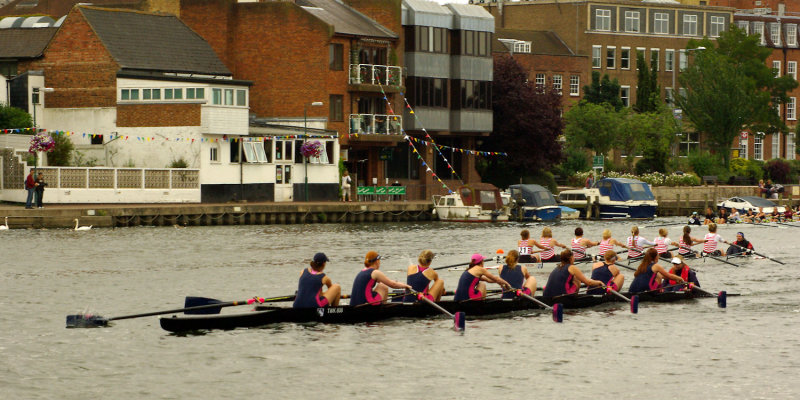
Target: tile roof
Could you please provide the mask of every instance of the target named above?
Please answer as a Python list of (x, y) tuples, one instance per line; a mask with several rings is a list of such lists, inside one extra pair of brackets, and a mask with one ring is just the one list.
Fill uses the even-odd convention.
[(54, 35), (58, 28), (10, 28), (6, 29), (0, 29), (0, 59), (9, 58), (17, 59), (22, 58), (34, 58), (40, 56)]
[(297, 0), (296, 3), (310, 13), (324, 22), (334, 27), (334, 31), (338, 34), (369, 37), (373, 38), (394, 39), (398, 38), (397, 34), (349, 6), (334, 0)]
[(68, 14), (69, 12), (76, 4), (90, 2), (95, 6), (99, 6), (117, 8), (136, 8), (145, 0), (42, 0), (12, 0), (6, 5), (0, 8), (0, 16), (11, 16), (48, 15), (57, 20), (59, 18)]
[(127, 69), (217, 75), (231, 75), (230, 71), (222, 62), (206, 41), (173, 15), (159, 15), (132, 11), (104, 9), (92, 7), (78, 6), (80, 10), (98, 37), (121, 67)]
[(512, 39), (531, 42), (531, 53), (536, 54), (559, 55), (570, 56), (575, 54), (560, 38), (557, 34), (551, 31), (518, 30), (497, 28), (494, 37), (492, 48), (492, 52), (507, 52), (510, 50), (498, 40), (501, 39)]

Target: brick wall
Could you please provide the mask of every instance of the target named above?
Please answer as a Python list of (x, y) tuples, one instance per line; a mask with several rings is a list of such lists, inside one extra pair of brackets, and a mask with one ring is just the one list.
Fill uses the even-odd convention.
[(126, 105), (122, 104), (117, 106), (117, 126), (122, 127), (155, 127), (178, 126), (201, 126), (201, 104), (136, 104)]
[(113, 107), (116, 103), (116, 73), (119, 67), (94, 33), (78, 8), (73, 8), (45, 51), (41, 59), (19, 64), (20, 72), (31, 70), (44, 70), (45, 85), (55, 89), (53, 93), (47, 93), (47, 108), (97, 107)]
[(236, 0), (192, 0), (188, 1), (180, 1), (178, 15), (183, 22), (206, 40), (226, 66), (233, 71), (230, 28), (235, 25), (234, 11), (236, 6)]
[[(587, 57), (583, 56), (568, 56), (537, 54), (524, 54), (518, 53), (513, 56), (529, 73), (529, 81), (535, 83), (536, 74), (540, 73), (544, 73), (546, 77), (546, 84), (549, 86), (552, 82), (553, 75), (558, 74), (562, 75), (562, 104), (566, 112), (583, 97), (583, 86), (591, 83), (591, 75), (589, 71), (589, 62)], [(570, 96), (570, 77), (574, 75), (579, 76), (580, 84), (579, 83), (580, 96)], [(495, 58), (507, 53), (495, 53)]]
[(396, 49), (404, 49), (403, 38), (403, 29), (401, 17), (401, 10), (402, 0), (345, 0), (346, 4), (364, 14), (393, 32), (400, 38), (394, 51), (397, 57), (398, 65), (403, 65), (403, 52)]

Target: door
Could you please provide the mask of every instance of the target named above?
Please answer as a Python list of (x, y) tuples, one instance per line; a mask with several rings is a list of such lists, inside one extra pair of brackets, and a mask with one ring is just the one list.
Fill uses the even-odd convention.
[(282, 202), (293, 201), (293, 141), (289, 140), (277, 140), (275, 143), (275, 202)]

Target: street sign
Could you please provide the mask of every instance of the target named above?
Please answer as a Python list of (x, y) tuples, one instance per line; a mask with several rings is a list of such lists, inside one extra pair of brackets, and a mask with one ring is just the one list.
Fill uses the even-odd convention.
[(745, 141), (748, 137), (748, 133), (745, 131), (743, 131), (739, 134), (741, 135), (741, 139), (745, 139)]
[(357, 188), (357, 195), (371, 195), (375, 194), (375, 187), (367, 186), (360, 186), (358, 187)]
[(604, 164), (604, 156), (600, 155), (598, 156), (593, 156), (593, 168), (603, 168)]
[(673, 115), (675, 119), (681, 120), (682, 118), (682, 109), (674, 109), (673, 111)]

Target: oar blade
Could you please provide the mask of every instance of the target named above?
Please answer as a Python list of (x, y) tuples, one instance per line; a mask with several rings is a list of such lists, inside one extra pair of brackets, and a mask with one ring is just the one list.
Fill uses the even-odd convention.
[[(222, 301), (215, 299), (202, 297), (190, 296), (186, 296), (185, 301), (184, 308), (188, 308), (193, 307), (210, 305), (222, 303)], [(188, 310), (183, 313), (187, 314), (194, 314), (198, 315), (203, 314), (219, 314), (221, 311), (221, 307), (212, 307), (196, 310)]]
[(639, 296), (634, 294), (631, 298), (630, 303), (630, 307), (631, 313), (636, 314), (638, 313), (639, 303)]
[(465, 313), (462, 311), (460, 311), (455, 313), (453, 317), (454, 321), (454, 330), (458, 332), (463, 332), (465, 329)]
[(559, 323), (563, 322), (563, 304), (561, 303), (555, 303), (552, 307), (552, 313), (553, 321)]
[(726, 291), (720, 291), (717, 297), (717, 301), (719, 309), (720, 308), (726, 308), (726, 301), (727, 295)]
[(100, 316), (88, 314), (78, 314), (74, 315), (66, 315), (66, 328), (91, 328), (104, 327), (108, 326), (109, 319)]

